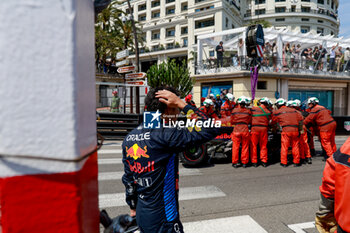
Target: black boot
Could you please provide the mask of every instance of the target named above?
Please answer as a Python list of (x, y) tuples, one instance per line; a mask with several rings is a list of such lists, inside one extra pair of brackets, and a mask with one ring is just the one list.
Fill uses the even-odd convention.
[(294, 163), (293, 167), (294, 165), (294, 167), (298, 167), (302, 165), (299, 163)]
[(255, 167), (258, 167), (258, 164), (256, 163), (251, 164)]
[(286, 168), (288, 166), (285, 164), (280, 163), (281, 166)]
[(308, 164), (312, 164), (312, 158), (310, 157), (311, 158), (307, 158), (307, 162)]
[(307, 163), (306, 159), (301, 159), (300, 162), (302, 164), (306, 164)]
[(326, 161), (328, 158), (328, 156), (326, 155), (324, 155), (322, 161)]
[(243, 168), (247, 168), (247, 164), (243, 164)]
[(310, 149), (311, 156), (314, 156), (312, 157), (316, 156), (316, 152), (315, 149)]
[(263, 162), (262, 161), (262, 166), (265, 167), (267, 167), (267, 163)]
[(237, 164), (232, 164), (232, 167), (237, 168), (241, 166), (241, 164), (239, 163), (235, 163)]

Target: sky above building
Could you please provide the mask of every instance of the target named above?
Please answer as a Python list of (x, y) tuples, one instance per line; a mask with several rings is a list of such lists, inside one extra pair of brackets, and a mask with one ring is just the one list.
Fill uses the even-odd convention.
[(338, 13), (340, 20), (340, 31), (339, 36), (344, 36), (344, 38), (350, 38), (350, 10), (349, 12), (350, 6), (350, 0), (340, 0), (339, 6), (338, 9)]

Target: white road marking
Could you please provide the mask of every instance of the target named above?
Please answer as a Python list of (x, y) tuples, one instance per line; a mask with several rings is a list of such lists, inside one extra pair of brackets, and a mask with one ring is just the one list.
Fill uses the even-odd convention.
[(122, 158), (114, 158), (110, 159), (98, 159), (98, 165), (113, 164), (122, 164)]
[(254, 219), (247, 215), (243, 215), (245, 216), (240, 216), (224, 218), (206, 220), (202, 221), (192, 222), (183, 223), (184, 228), (184, 232), (189, 233), (196, 233), (200, 232), (211, 233), (216, 233), (220, 232), (227, 233), (267, 233), (267, 231), (262, 228)]
[(288, 225), (289, 228), (296, 233), (305, 233), (307, 232), (302, 229), (306, 229), (315, 228), (315, 222), (304, 222), (306, 223), (301, 223)]
[[(208, 198), (221, 197), (223, 197), (227, 195), (218, 188), (214, 186), (201, 186), (199, 187), (190, 187), (180, 188), (179, 199), (180, 201), (185, 200), (204, 199)], [(112, 194), (100, 194), (99, 197), (99, 207), (101, 208), (114, 207), (126, 206), (125, 197), (125, 193), (114, 193)]]
[(120, 154), (122, 153), (122, 149), (100, 149), (99, 151), (98, 149), (98, 154)]
[[(110, 180), (121, 180), (122, 176), (123, 176), (124, 172), (100, 172), (98, 175), (98, 179), (99, 181)], [(180, 168), (179, 171), (179, 175), (182, 176), (189, 176), (200, 175), (202, 174), (199, 169), (192, 169)]]

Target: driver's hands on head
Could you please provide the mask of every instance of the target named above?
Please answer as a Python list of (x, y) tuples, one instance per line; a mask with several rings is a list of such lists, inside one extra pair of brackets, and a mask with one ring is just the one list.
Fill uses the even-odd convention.
[(165, 90), (161, 90), (161, 91), (156, 92), (156, 98), (159, 98), (159, 101), (166, 104), (168, 107), (173, 108), (178, 108), (183, 109), (186, 105), (177, 95), (169, 91)]
[(130, 216), (132, 217), (136, 216), (136, 210), (134, 209), (130, 209)]

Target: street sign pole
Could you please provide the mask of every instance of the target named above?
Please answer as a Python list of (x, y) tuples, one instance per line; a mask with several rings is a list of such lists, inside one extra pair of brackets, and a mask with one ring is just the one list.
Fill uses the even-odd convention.
[[(133, 29), (134, 39), (135, 45), (135, 49), (136, 67), (136, 72), (139, 72), (139, 52), (138, 41), (136, 28), (134, 19), (133, 14), (132, 8), (131, 7), (130, 0), (127, 0), (127, 2), (129, 10), (131, 16), (131, 20)], [(140, 96), (139, 95), (139, 87), (136, 87), (136, 113), (139, 113), (140, 110), (138, 109), (140, 108), (139, 101)], [(132, 103), (133, 102), (129, 103), (132, 104)]]
[[(123, 90), (123, 112), (125, 115), (126, 111), (126, 86), (124, 85)], [(125, 85), (126, 84), (126, 80), (125, 75), (124, 73), (124, 83)]]
[(134, 87), (130, 86), (130, 113), (133, 113), (133, 88)]
[(138, 87), (136, 87), (136, 113), (139, 114), (140, 112), (140, 88)]

